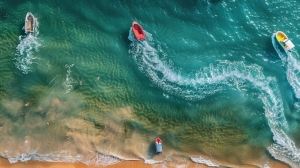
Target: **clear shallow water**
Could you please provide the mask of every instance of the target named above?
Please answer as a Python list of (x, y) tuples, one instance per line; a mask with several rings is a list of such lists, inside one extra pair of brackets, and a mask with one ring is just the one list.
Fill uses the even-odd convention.
[[(110, 3), (94, 1), (84, 2), (74, 5), (74, 1), (24, 1), (0, 1), (0, 36), (1, 76), (0, 80), (1, 108), (0, 127), (1, 135), (0, 156), (7, 158), (12, 162), (30, 160), (78, 162), (94, 165), (106, 165), (129, 159), (141, 159), (148, 163), (158, 163), (162, 166), (171, 162), (188, 164), (191, 160), (201, 162), (201, 157), (219, 165), (251, 165), (262, 167), (274, 159), (282, 161), (293, 167), (299, 167), (299, 110), (298, 57), (297, 50), (299, 46), (299, 1), (284, 2), (276, 1), (262, 1), (241, 2), (240, 1), (194, 1), (165, 3), (160, 1), (115, 1)], [(271, 35), (278, 30), (282, 30), (290, 37), (295, 45), (295, 51), (287, 55), (281, 52)], [(32, 12), (39, 22), (37, 32), (30, 36), (25, 35), (23, 29), (25, 16), (28, 11)], [(143, 42), (136, 42), (130, 29), (132, 19), (137, 20), (146, 31), (147, 40)], [(155, 155), (154, 140), (158, 135), (164, 142), (164, 152), (160, 155)]]

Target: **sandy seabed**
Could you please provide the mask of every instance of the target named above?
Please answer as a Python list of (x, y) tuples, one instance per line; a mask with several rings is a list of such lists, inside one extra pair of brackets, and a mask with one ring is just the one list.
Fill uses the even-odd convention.
[[(160, 168), (167, 167), (174, 168), (177, 166), (170, 166), (155, 164), (156, 165), (145, 164), (141, 161), (124, 161), (113, 165), (105, 166), (88, 166), (82, 163), (69, 163), (49, 162), (42, 162), (34, 161), (11, 163), (6, 159), (2, 158), (0, 158), (0, 168)], [(280, 162), (274, 161), (272, 161), (267, 165), (271, 168), (289, 168), (289, 166)], [(185, 168), (212, 168), (205, 165), (193, 163), (189, 163), (188, 165), (181, 165)], [(241, 166), (244, 168), (254, 168), (254, 166)], [(221, 168), (224, 166), (220, 166)]]

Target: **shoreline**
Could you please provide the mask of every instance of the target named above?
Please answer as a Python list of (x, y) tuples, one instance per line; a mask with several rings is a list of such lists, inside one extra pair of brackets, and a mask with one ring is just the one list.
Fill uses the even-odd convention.
[[(0, 168), (151, 168), (159, 166), (160, 167), (164, 167), (165, 164), (160, 166), (159, 165), (161, 164), (156, 164), (152, 165), (150, 164), (146, 164), (142, 161), (123, 161), (112, 165), (104, 166), (89, 166), (83, 163), (78, 163), (56, 162), (45, 162), (33, 161), (31, 160), (27, 162), (23, 162), (11, 163), (6, 159), (4, 158), (0, 158)], [(194, 162), (190, 162), (188, 163), (178, 163), (168, 164), (167, 167), (175, 168), (179, 166), (179, 167), (190, 168), (212, 168), (210, 167), (202, 164), (192, 163)], [(278, 161), (271, 160), (268, 164), (269, 168), (289, 168), (291, 167), (286, 164), (279, 161)], [(241, 166), (244, 168), (253, 168), (258, 167), (249, 165), (247, 166)], [(226, 167), (224, 166), (219, 166), (222, 167)]]
[[(24, 162), (10, 163), (7, 159), (3, 158), (0, 158), (0, 168), (153, 168), (153, 166), (156, 166), (160, 164), (156, 164), (152, 165), (150, 164), (146, 164), (142, 161), (138, 160), (134, 161), (123, 161), (112, 165), (104, 166), (89, 166), (83, 163), (77, 163), (57, 162), (42, 162), (29, 160), (28, 162)], [(188, 163), (183, 167), (190, 168), (211, 168), (205, 165), (193, 163)], [(172, 166), (175, 168), (176, 165)]]

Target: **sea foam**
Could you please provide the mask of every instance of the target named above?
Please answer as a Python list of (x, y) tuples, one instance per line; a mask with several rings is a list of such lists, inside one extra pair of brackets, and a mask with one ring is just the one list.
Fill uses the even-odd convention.
[(203, 158), (200, 156), (199, 158), (195, 158), (191, 157), (191, 159), (192, 161), (197, 163), (204, 164), (211, 167), (219, 167), (220, 165), (215, 163), (210, 160), (207, 160)]
[[(279, 144), (274, 144), (269, 147), (268, 149), (272, 156), (279, 160), (283, 161), (287, 163), (293, 167), (299, 167), (300, 165), (300, 151), (292, 140), (289, 140), (288, 136), (282, 131), (281, 133), (276, 132), (274, 133), (274, 137), (273, 139)], [(273, 46), (276, 51), (278, 55), (281, 59), (283, 63), (286, 67), (286, 73), (287, 79), (289, 83), (293, 89), (296, 98), (299, 99), (300, 97), (300, 73), (299, 75), (300, 69), (300, 59), (299, 55), (295, 49), (293, 49), (289, 52), (285, 53), (278, 48), (280, 47), (278, 44), (275, 39), (275, 34), (273, 34), (271, 38)], [(295, 108), (298, 109), (298, 103), (295, 103)]]
[(30, 34), (29, 35), (23, 36), (19, 36), (20, 44), (17, 45), (16, 51), (15, 66), (24, 74), (29, 74), (27, 73), (32, 72), (35, 70), (34, 67), (33, 67), (36, 62), (34, 61), (39, 58), (35, 56), (35, 53), (39, 51), (38, 50), (41, 45), (37, 37)]
[(8, 159), (10, 163), (22, 162), (26, 162), (30, 160), (46, 162), (64, 162), (73, 163), (78, 162), (83, 163), (87, 165), (91, 165), (100, 166), (98, 165), (105, 166), (115, 164), (121, 161), (123, 161), (122, 160), (114, 156), (105, 155), (97, 153), (94, 153), (91, 155), (76, 154), (72, 152), (64, 150), (63, 151), (52, 153), (44, 154), (40, 154), (36, 151), (32, 153), (21, 153), (16, 156), (10, 156), (8, 151), (7, 150), (5, 155), (3, 153), (1, 157), (6, 158)]
[(73, 64), (70, 65), (66, 64), (65, 67), (67, 70), (65, 81), (63, 81), (62, 85), (65, 89), (66, 90), (65, 93), (68, 93), (72, 91), (74, 87), (73, 86), (73, 85), (75, 82), (71, 74), (72, 70), (71, 72), (71, 68), (75, 65)]
[(39, 51), (39, 47), (41, 47), (41, 45), (37, 37), (37, 36), (39, 33), (38, 26), (39, 24), (36, 18), (35, 17), (36, 22), (34, 30), (35, 30), (35, 32), (24, 35), (19, 36), (19, 40), (20, 42), (16, 48), (16, 54), (15, 63), (14, 63), (16, 67), (17, 68), (24, 74), (29, 74), (27, 73), (32, 72), (35, 70), (33, 66), (36, 64), (35, 60), (40, 58), (35, 56), (35, 53)]

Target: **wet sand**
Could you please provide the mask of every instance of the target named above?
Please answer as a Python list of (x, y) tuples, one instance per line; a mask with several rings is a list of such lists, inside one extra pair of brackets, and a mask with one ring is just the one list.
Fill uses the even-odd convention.
[[(146, 164), (145, 164), (141, 161), (126, 161), (118, 163), (113, 165), (105, 166), (88, 166), (82, 163), (56, 163), (45, 162), (29, 161), (26, 163), (21, 162), (10, 164), (8, 160), (6, 159), (2, 159), (1, 157), (0, 162), (0, 168), (105, 168), (103, 167), (108, 168), (152, 168), (153, 166), (154, 165)], [(207, 166), (198, 164), (192, 164), (195, 165), (191, 167), (195, 168), (208, 168)], [(189, 168), (191, 165), (190, 163)]]
[[(0, 168), (105, 168), (145, 168), (160, 167), (164, 167), (163, 165), (159, 166), (159, 164), (157, 165), (153, 165), (145, 164), (141, 161), (124, 161), (113, 165), (105, 166), (88, 166), (82, 163), (65, 163), (53, 162), (55, 163), (47, 162), (39, 162), (35, 161), (21, 162), (10, 164), (8, 160), (6, 159), (0, 158)], [(268, 165), (271, 168), (289, 168), (289, 166), (280, 162), (274, 161), (270, 161)], [(185, 166), (181, 165), (180, 167), (191, 168), (212, 168), (205, 165), (192, 163), (189, 163), (189, 164)], [(254, 168), (254, 166), (243, 166), (241, 167), (248, 168)], [(176, 168), (176, 167), (175, 163), (172, 167), (172, 165), (167, 166), (167, 167)], [(179, 166), (178, 163), (177, 166)], [(224, 166), (219, 166), (222, 167)]]

